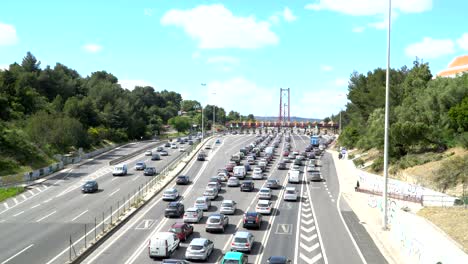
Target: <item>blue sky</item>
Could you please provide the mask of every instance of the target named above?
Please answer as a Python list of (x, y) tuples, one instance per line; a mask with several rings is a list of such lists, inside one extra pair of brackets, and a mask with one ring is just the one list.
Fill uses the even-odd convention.
[[(291, 115), (304, 117), (323, 118), (339, 111), (346, 104), (347, 82), (352, 71), (364, 73), (377, 67), (386, 68), (386, 31), (385, 20), (386, 0), (310, 0), (306, 1), (266, 0), (209, 1), (175, 0), (54, 1), (50, 0), (34, 1), (16, 0), (2, 2), (0, 10), (0, 67), (4, 68), (12, 62), (20, 62), (27, 51), (31, 51), (45, 66), (60, 62), (76, 70), (84, 77), (97, 70), (105, 70), (117, 76), (121, 84), (130, 89), (135, 85), (151, 85), (157, 90), (167, 89), (181, 93), (185, 99), (194, 99), (206, 104), (216, 103), (228, 110), (236, 110), (243, 114), (278, 115), (280, 87), (291, 88)], [(393, 0), (391, 67), (410, 66), (416, 56), (429, 63), (434, 74), (446, 67), (455, 56), (468, 54), (468, 15), (468, 1), (452, 0)]]

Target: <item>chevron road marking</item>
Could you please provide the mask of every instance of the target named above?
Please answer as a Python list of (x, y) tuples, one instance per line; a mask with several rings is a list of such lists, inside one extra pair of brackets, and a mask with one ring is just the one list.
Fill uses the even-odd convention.
[(302, 217), (308, 218), (312, 217), (312, 214), (308, 213), (309, 214), (305, 213), (302, 213)]
[(6, 208), (7, 209), (10, 207), (8, 205), (5, 201), (4, 205)]
[(315, 234), (311, 236), (310, 237), (303, 234), (301, 234), (301, 238), (307, 241), (307, 242), (311, 242), (313, 240), (317, 238), (317, 234)]
[(302, 208), (302, 211), (305, 212), (309, 212), (312, 210), (309, 208)]
[(315, 256), (311, 259), (309, 263), (312, 264), (316, 262), (322, 258), (322, 254), (320, 252), (319, 254)]
[(304, 249), (308, 252), (311, 252), (320, 247), (320, 245), (321, 244), (317, 243), (310, 247), (301, 242), (300, 243), (300, 247)]
[(315, 221), (312, 219), (308, 220), (302, 219), (302, 223), (306, 225), (309, 225), (313, 223)]
[(301, 230), (308, 233), (311, 232), (315, 230), (315, 226), (313, 226), (309, 228), (307, 228), (303, 226), (301, 226)]

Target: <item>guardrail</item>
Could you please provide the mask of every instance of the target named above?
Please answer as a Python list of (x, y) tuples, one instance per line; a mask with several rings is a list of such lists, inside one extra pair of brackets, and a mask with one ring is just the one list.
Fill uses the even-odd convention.
[[(411, 202), (418, 203), (422, 204), (422, 199), (421, 197), (408, 195), (391, 193), (389, 191), (388, 196), (388, 198), (396, 199), (398, 200), (407, 201)], [(369, 190), (357, 187), (356, 189), (355, 187), (355, 191), (370, 194), (380, 196), (382, 196), (382, 192), (377, 190)]]
[(109, 164), (109, 165), (113, 165), (129, 159), (139, 155), (144, 152), (155, 147), (157, 145), (167, 142), (167, 140), (163, 140), (165, 141), (154, 141), (154, 143), (149, 145), (142, 149), (137, 150), (129, 154), (115, 159), (110, 161)]

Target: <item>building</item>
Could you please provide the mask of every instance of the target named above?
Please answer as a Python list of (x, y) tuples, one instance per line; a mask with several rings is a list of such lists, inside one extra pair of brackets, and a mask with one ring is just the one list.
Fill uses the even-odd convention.
[(455, 58), (448, 66), (447, 69), (445, 69), (441, 71), (437, 74), (437, 77), (455, 77), (459, 74), (468, 73), (468, 55), (463, 55), (465, 56), (460, 56)]

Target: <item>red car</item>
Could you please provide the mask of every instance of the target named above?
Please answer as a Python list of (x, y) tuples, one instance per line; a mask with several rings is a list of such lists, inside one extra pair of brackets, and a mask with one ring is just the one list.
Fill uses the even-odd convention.
[(283, 154), (284, 158), (285, 157), (289, 156), (289, 151), (284, 151)]
[(233, 172), (234, 165), (232, 164), (227, 164), (225, 167), (228, 172)]
[(192, 225), (185, 223), (176, 223), (172, 225), (169, 231), (172, 232), (177, 235), (178, 238), (182, 241), (186, 241), (186, 240), (193, 232), (194, 227)]

